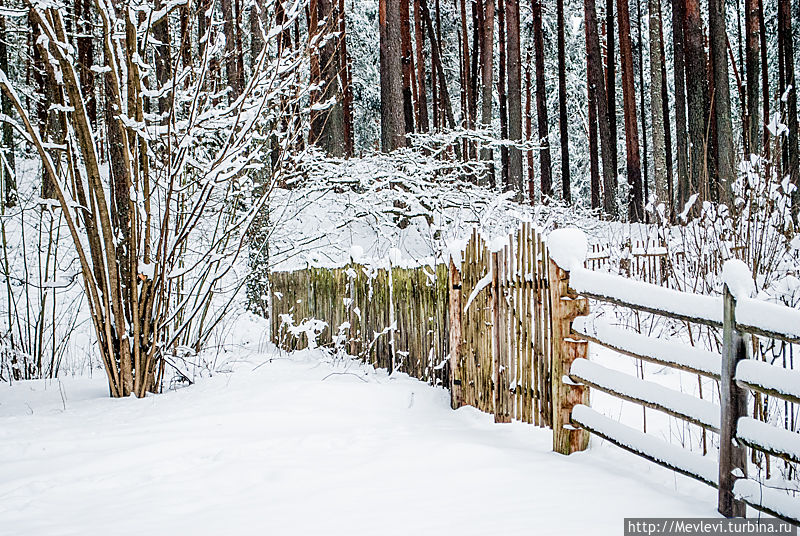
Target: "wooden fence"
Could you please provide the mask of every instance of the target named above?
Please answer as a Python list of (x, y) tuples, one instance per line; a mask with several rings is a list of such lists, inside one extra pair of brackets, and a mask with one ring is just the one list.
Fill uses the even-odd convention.
[(573, 322), (572, 334), (636, 358), (720, 380), (720, 406), (602, 366), (584, 359), (577, 359), (571, 364), (569, 377), (572, 381), (690, 422), (719, 435), (719, 457), (701, 456), (614, 421), (583, 404), (574, 408), (571, 417), (572, 423), (646, 459), (718, 488), (720, 513), (728, 517), (744, 517), (747, 505), (793, 523), (800, 523), (800, 501), (771, 484), (747, 477), (747, 446), (794, 463), (800, 463), (800, 434), (750, 418), (747, 414), (749, 392), (765, 394), (796, 404), (800, 402), (800, 373), (748, 357), (747, 333), (794, 343), (800, 342), (800, 311), (748, 298), (736, 299), (726, 285), (723, 298), (679, 292), (614, 276), (578, 269), (569, 274), (569, 286), (586, 297), (666, 317), (723, 329), (723, 354), (703, 351), (661, 339), (655, 339), (609, 325), (600, 320)]
[(337, 347), (377, 367), (406, 372), (411, 376), (436, 384), (446, 379), (442, 370), (448, 354), (447, 267), (443, 265), (435, 267), (376, 269), (352, 263), (346, 267), (333, 269), (311, 268), (290, 272), (271, 273), (272, 307), (271, 321), (273, 342), (285, 350), (304, 349), (309, 343), (307, 333), (316, 326), (307, 324), (316, 319), (326, 322), (324, 327), (317, 324), (319, 345)]
[[(800, 311), (745, 298), (737, 303), (727, 288), (724, 298), (683, 293), (653, 284), (578, 267), (569, 272), (552, 261), (540, 235), (530, 225), (524, 225), (493, 252), (477, 232), (473, 232), (461, 259), (450, 259), (449, 265), (408, 269), (375, 269), (355, 264), (335, 270), (312, 269), (272, 274), (272, 340), (284, 349), (303, 348), (308, 342), (296, 335), (308, 332), (310, 319), (325, 320), (327, 330), (312, 322), (322, 344), (335, 346), (378, 367), (401, 371), (429, 382), (449, 386), (453, 408), (466, 404), (494, 414), (496, 422), (516, 420), (553, 428), (553, 450), (566, 454), (586, 449), (590, 432), (646, 459), (719, 488), (719, 511), (727, 516), (742, 515), (745, 504), (797, 524), (800, 520), (797, 508), (786, 507), (788, 495), (747, 477), (746, 447), (800, 464), (800, 435), (747, 417), (747, 392), (763, 393), (796, 404), (800, 403), (799, 373), (747, 358), (744, 333), (800, 344)], [(589, 408), (590, 387), (687, 421), (720, 436), (720, 457), (701, 456), (617, 422)], [(619, 306), (723, 330), (723, 355), (693, 348), (587, 319), (589, 298)], [(722, 404), (718, 405), (588, 361), (588, 341), (611, 348), (621, 354), (719, 380)], [(663, 272), (659, 261), (645, 256), (646, 270), (656, 281)], [(763, 319), (780, 317), (780, 331)], [(595, 266), (590, 254), (585, 266)]]

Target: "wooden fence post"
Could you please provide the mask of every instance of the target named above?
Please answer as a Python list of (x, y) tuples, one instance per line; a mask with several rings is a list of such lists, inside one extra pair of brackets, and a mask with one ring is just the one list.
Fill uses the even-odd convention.
[(589, 431), (571, 425), (571, 412), (575, 405), (582, 404), (589, 405), (589, 387), (570, 382), (568, 377), (572, 363), (576, 358), (588, 358), (588, 342), (571, 338), (571, 321), (578, 316), (588, 315), (589, 309), (588, 300), (569, 290), (569, 273), (558, 266), (554, 261), (550, 259), (549, 282), (552, 306), (552, 356), (551, 369), (553, 450), (566, 455), (588, 448)]
[(739, 478), (745, 478), (747, 474), (747, 463), (746, 448), (735, 442), (738, 419), (747, 415), (747, 391), (737, 385), (735, 379), (736, 368), (739, 361), (747, 358), (747, 344), (741, 332), (736, 327), (735, 314), (736, 300), (726, 284), (724, 288), (723, 343), (720, 389), (721, 416), (719, 466), (719, 484), (718, 511), (726, 517), (746, 517), (746, 504), (734, 497), (733, 488), (735, 481)]
[(503, 351), (501, 344), (501, 311), (503, 298), (500, 284), (501, 270), (500, 254), (492, 251), (491, 258), (492, 284), (491, 288), (492, 298), (491, 304), (492, 310), (492, 339), (494, 418), (496, 423), (508, 423), (512, 421), (509, 410), (509, 364), (508, 353)]
[(457, 268), (451, 256), (449, 263), (449, 346), (450, 353), (449, 364), (449, 378), (451, 397), (451, 407), (456, 410), (463, 405), (462, 379), (460, 375), (460, 369), (463, 337), (462, 332), (462, 324), (461, 286), (462, 282), (461, 278), (460, 267)]

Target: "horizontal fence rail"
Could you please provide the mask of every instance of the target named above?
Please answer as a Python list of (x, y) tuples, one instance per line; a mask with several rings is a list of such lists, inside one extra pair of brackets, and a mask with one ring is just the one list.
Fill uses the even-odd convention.
[(573, 423), (639, 456), (719, 489), (719, 511), (728, 517), (745, 515), (747, 505), (793, 523), (800, 523), (800, 498), (763, 482), (747, 478), (747, 446), (796, 464), (800, 455), (800, 434), (747, 417), (749, 391), (765, 394), (795, 404), (800, 403), (800, 372), (750, 359), (745, 335), (767, 337), (792, 343), (800, 341), (800, 311), (746, 297), (734, 298), (726, 283), (723, 298), (695, 295), (609, 274), (596, 272), (577, 266), (569, 274), (569, 287), (581, 295), (611, 304), (678, 320), (723, 329), (723, 354), (708, 352), (667, 340), (652, 338), (612, 326), (600, 319), (577, 319), (572, 326), (572, 334), (632, 357), (719, 380), (721, 401), (719, 405), (580, 359), (574, 361), (570, 370), (570, 379), (630, 402), (654, 409), (720, 434), (719, 459), (692, 453), (610, 419), (585, 405), (575, 406), (571, 418)]

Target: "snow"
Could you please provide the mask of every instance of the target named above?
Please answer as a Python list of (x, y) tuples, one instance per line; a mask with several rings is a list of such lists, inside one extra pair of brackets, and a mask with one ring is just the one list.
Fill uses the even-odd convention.
[(758, 328), (762, 330), (792, 338), (800, 338), (800, 310), (752, 298), (743, 298), (736, 301), (736, 321), (739, 325)]
[(736, 380), (745, 382), (752, 385), (765, 387), (796, 398), (800, 398), (800, 370), (793, 370), (771, 365), (769, 363), (752, 359), (747, 359), (739, 362), (736, 371)]
[(720, 355), (674, 341), (665, 339), (657, 339), (640, 334), (631, 330), (618, 328), (599, 318), (585, 317), (578, 317), (573, 322), (572, 327), (577, 333), (597, 338), (619, 350), (630, 352), (637, 355), (646, 355), (663, 362), (701, 372), (705, 375), (719, 377), (721, 369), (721, 360)]
[(547, 238), (547, 244), (550, 257), (559, 267), (569, 272), (575, 268), (582, 268), (587, 257), (588, 248), (588, 241), (584, 232), (576, 228), (563, 228), (552, 231)]
[(746, 500), (753, 504), (760, 504), (775, 512), (796, 520), (800, 520), (800, 500), (796, 493), (793, 497), (784, 490), (768, 487), (756, 481), (747, 479), (738, 479), (734, 485), (734, 493), (738, 498)]
[(755, 444), (775, 452), (782, 452), (794, 457), (796, 459), (800, 460), (800, 434), (759, 421), (750, 417), (743, 417), (738, 420), (737, 427), (737, 437), (750, 443)]
[(704, 457), (658, 439), (652, 435), (645, 434), (600, 414), (587, 406), (578, 404), (573, 408), (572, 417), (581, 424), (600, 432), (637, 452), (645, 454), (651, 457), (699, 476), (708, 482), (714, 483), (718, 482), (718, 467), (717, 462), (709, 457)]
[(235, 372), (201, 379), (193, 386), (140, 400), (107, 398), (105, 379), (63, 381), (64, 400), (54, 382), (28, 382), (0, 386), (0, 530), (3, 534), (117, 536), (148, 534), (237, 535), (435, 535), (536, 534), (541, 536), (585, 533), (588, 519), (594, 536), (618, 535), (624, 517), (654, 517), (660, 515), (715, 517), (714, 491), (601, 442), (586, 452), (567, 457), (552, 452), (551, 432), (521, 423), (501, 425), (471, 407), (451, 411), (448, 393), (397, 373), (391, 375), (348, 361), (331, 362), (319, 351), (262, 355), (233, 352), (228, 358), (238, 363)]
[(678, 414), (690, 417), (710, 427), (718, 430), (720, 426), (720, 410), (719, 406), (688, 394), (681, 393), (652, 382), (640, 379), (630, 375), (610, 369), (579, 357), (572, 364), (570, 370), (571, 374), (587, 381), (619, 393), (653, 404), (661, 406)]
[(574, 268), (570, 273), (570, 287), (578, 292), (607, 297), (627, 303), (634, 307), (639, 307), (720, 324), (722, 323), (722, 305), (721, 298), (717, 297), (698, 295), (674, 290), (656, 285), (628, 279), (606, 273), (593, 271), (582, 268)]
[(474, 300), (480, 293), (483, 290), (491, 284), (493, 276), (492, 271), (491, 265), (486, 275), (481, 278), (477, 283), (475, 287), (470, 294), (464, 308), (464, 312), (467, 312), (471, 304)]
[(722, 275), (723, 281), (733, 296), (738, 300), (752, 297), (755, 293), (755, 285), (750, 268), (742, 261), (737, 259), (730, 259), (723, 264)]

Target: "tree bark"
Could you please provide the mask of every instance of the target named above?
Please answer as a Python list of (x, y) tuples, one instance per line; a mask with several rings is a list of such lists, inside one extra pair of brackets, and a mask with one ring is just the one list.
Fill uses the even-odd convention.
[(403, 90), (403, 77), (401, 53), (400, 0), (380, 0), (379, 5), (381, 104), (381, 146), (383, 152), (390, 152), (406, 145)]
[[(482, 84), (481, 121), (484, 129), (491, 130), (492, 119), (493, 77), (493, 58), (495, 6), (494, 0), (485, 0), (483, 23), (483, 40), (481, 51)], [(484, 160), (490, 160), (493, 158), (491, 149), (486, 148), (482, 150), (481, 158)]]
[(661, 12), (659, 0), (649, 0), (648, 4), (649, 14), (650, 60), (651, 123), (653, 138), (653, 177), (657, 203), (665, 203), (668, 210), (670, 205), (667, 193), (667, 179), (664, 110), (662, 99), (662, 64), (664, 60), (661, 53), (660, 39), (661, 31)]
[[(497, 0), (498, 28), (499, 34), (498, 38), (499, 54), (498, 62), (499, 66), (498, 83), (499, 108), (501, 132), (501, 138), (504, 140), (508, 139), (508, 119), (506, 81), (507, 74), (506, 55), (506, 47), (505, 0)], [(508, 148), (505, 144), (501, 146), (501, 179), (502, 185), (505, 190), (510, 190), (512, 187), (509, 180), (509, 152)]]
[(760, 154), (762, 133), (759, 102), (760, 96), (760, 37), (758, 0), (745, 0), (745, 18), (746, 52), (746, 90), (747, 98), (745, 134), (745, 148), (746, 154)]
[(584, 0), (585, 26), (587, 45), (587, 70), (589, 86), (592, 90), (589, 94), (595, 96), (595, 105), (598, 113), (597, 120), (600, 137), (600, 145), (603, 168), (603, 209), (607, 216), (615, 218), (617, 214), (616, 191), (616, 166), (613, 159), (613, 148), (617, 142), (612, 136), (605, 82), (602, 64), (595, 0)]
[(416, 49), (417, 82), (418, 94), (417, 117), (418, 130), (421, 132), (428, 132), (430, 128), (427, 104), (427, 98), (424, 53), (424, 32), (421, 17), (420, 0), (413, 0), (415, 37)]
[(726, 202), (732, 207), (733, 197), (732, 187), (736, 178), (731, 115), (727, 46), (726, 13), (724, 0), (709, 0), (709, 21), (711, 58), (714, 76), (715, 88), (713, 99), (714, 114), (716, 122), (717, 175), (720, 188), (719, 199)]
[(707, 146), (706, 139), (707, 128), (705, 98), (707, 87), (706, 57), (703, 42), (703, 30), (699, 0), (682, 0), (684, 4), (684, 32), (688, 111), (689, 157), (689, 190), (687, 197), (695, 193), (699, 195), (699, 201), (710, 200), (710, 194), (707, 170), (706, 150)]
[[(1, 156), (0, 161), (0, 180), (2, 184), (4, 196), (3, 202), (6, 207), (14, 207), (17, 202), (17, 193), (15, 155), (15, 150), (13, 136), (13, 126), (5, 120), (2, 125), (2, 143), (0, 147)], [(6, 38), (6, 24), (5, 17), (0, 14), (0, 37), (0, 71), (7, 74), (9, 73), (7, 45)], [(12, 116), (12, 103), (5, 93), (0, 93), (0, 111), (7, 117)], [(0, 0), (0, 8), (5, 4)]]
[[(506, 0), (507, 45), (508, 125), (509, 140), (518, 144), (522, 139), (521, 77), (520, 25), (519, 12), (519, 0)], [(522, 169), (522, 154), (520, 148), (512, 146), (509, 150), (509, 183), (517, 194), (521, 198), (524, 192)]]
[(616, 187), (617, 181), (618, 147), (618, 133), (616, 99), (616, 58), (614, 0), (606, 0), (606, 93), (608, 113), (608, 118), (613, 142), (611, 156), (614, 169), (614, 183)]
[(569, 123), (567, 109), (566, 68), (565, 51), (565, 41), (564, 0), (557, 0), (557, 25), (558, 41), (557, 45), (558, 67), (559, 102), (559, 118), (561, 161), (562, 198), (567, 204), (571, 204), (571, 186), (569, 152)]
[(626, 140), (627, 181), (629, 186), (628, 203), (628, 217), (631, 222), (638, 222), (643, 221), (642, 184), (641, 177), (641, 163), (639, 151), (639, 139), (636, 112), (636, 101), (633, 66), (633, 58), (630, 31), (630, 21), (628, 7), (628, 0), (617, 0), (617, 5), (619, 24), (620, 49), (622, 68), (623, 98)]
[(402, 82), (403, 106), (405, 133), (414, 133), (414, 112), (413, 103), (412, 80), (414, 76), (414, 64), (411, 44), (410, 21), (410, 7), (409, 0), (400, 0), (398, 5), (400, 22), (401, 48)]
[[(791, 183), (796, 186), (800, 186), (800, 173), (798, 157), (798, 117), (797, 94), (797, 83), (795, 75), (795, 70), (793, 48), (792, 17), (791, 6), (789, 0), (779, 0), (779, 14), (778, 18), (779, 40), (782, 44), (779, 59), (782, 63), (784, 83), (781, 88), (780, 95), (786, 95), (785, 113), (786, 123), (789, 131), (785, 145), (785, 174), (789, 175)], [(800, 199), (800, 191), (796, 188), (792, 196), (794, 201), (793, 216), (797, 214), (798, 210), (797, 203)]]
[(539, 152), (541, 191), (541, 201), (546, 204), (548, 198), (554, 197), (552, 178), (552, 169), (549, 140), (549, 122), (547, 110), (547, 103), (545, 81), (545, 73), (544, 40), (542, 18), (542, 10), (541, 0), (532, 0), (532, 10), (535, 68), (538, 142), (541, 148)]
[(684, 43), (684, 0), (672, 0), (672, 30), (673, 34), (675, 106), (676, 140), (677, 184), (676, 202), (680, 211), (688, 200), (692, 190), (689, 176), (688, 157), (688, 140), (685, 91), (686, 87)]

